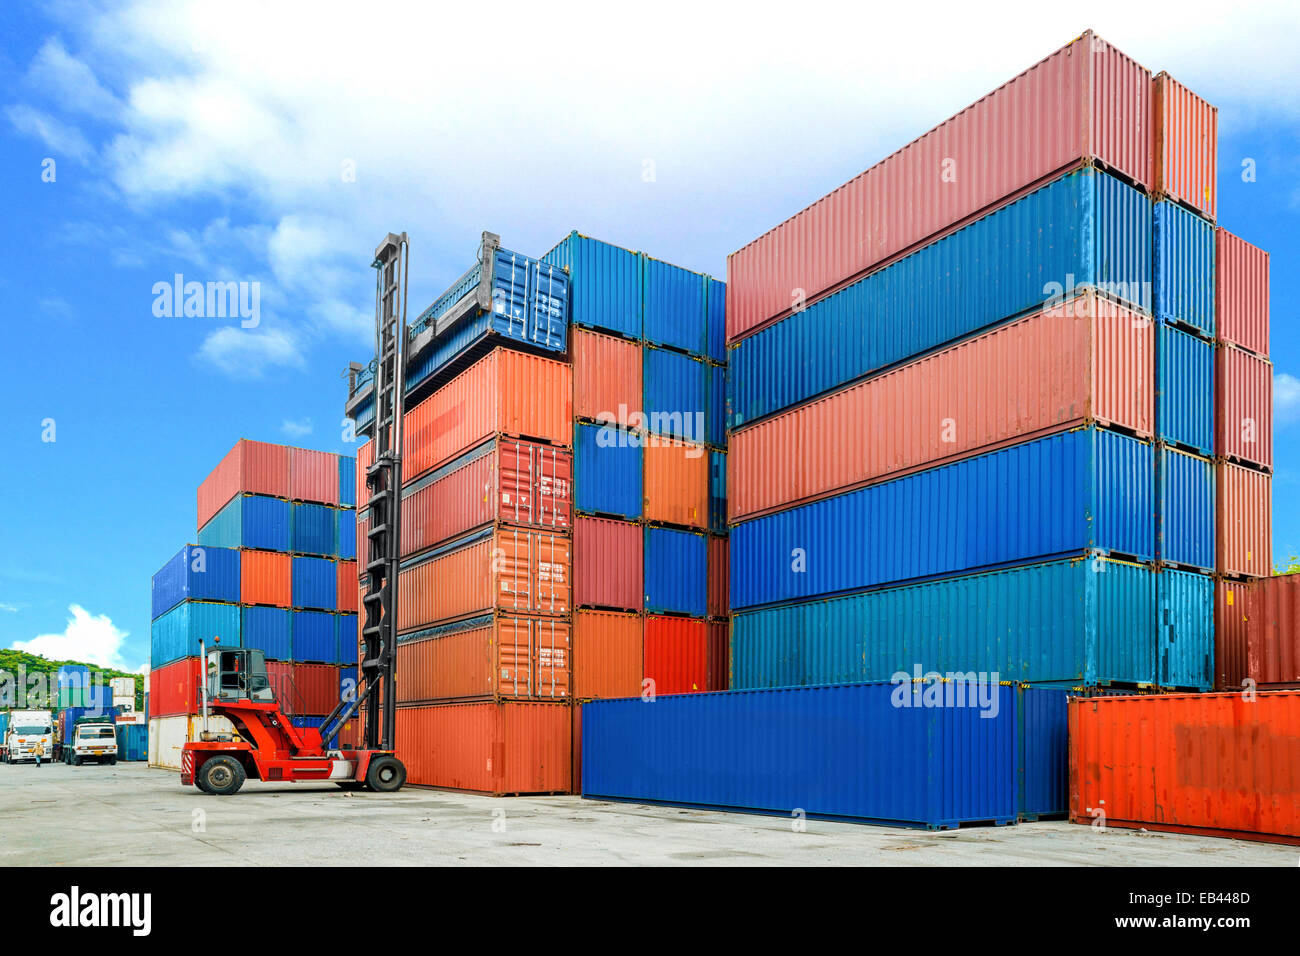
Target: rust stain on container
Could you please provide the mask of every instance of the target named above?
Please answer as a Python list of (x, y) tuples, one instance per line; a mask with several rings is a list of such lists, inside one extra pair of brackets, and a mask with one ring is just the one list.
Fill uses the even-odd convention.
[(703, 529), (708, 525), (709, 458), (705, 446), (651, 435), (643, 450), (644, 459), (643, 512), (645, 520)]
[(570, 330), (570, 346), (573, 369), (573, 416), (582, 419), (626, 422), (630, 413), (642, 410), (642, 363), (641, 348), (638, 343), (572, 326)]
[(1269, 356), (1270, 340), (1270, 259), (1268, 253), (1219, 227), (1216, 231), (1216, 257), (1215, 266), (1216, 286), (1215, 319), (1217, 335), (1220, 341), (1236, 345), (1265, 357)]
[(1270, 361), (1230, 345), (1217, 348), (1215, 384), (1217, 396), (1215, 415), (1216, 438), (1215, 449), (1218, 455), (1238, 461), (1250, 463), (1271, 471), (1273, 464), (1273, 369)]
[(643, 658), (642, 625), (640, 616), (634, 613), (579, 609), (573, 614), (573, 645), (574, 649), (573, 696), (580, 700), (637, 696), (641, 691)]
[(570, 695), (571, 625), (562, 618), (493, 615), (490, 619), (470, 622), (463, 628), (400, 642), (397, 647), (397, 703), (402, 704), (443, 700), (494, 697), (513, 699), (567, 700)]
[(1272, 569), (1271, 507), (1271, 476), (1253, 469), (1222, 461), (1215, 463), (1216, 485), (1215, 505), (1216, 522), (1217, 571), (1221, 574), (1240, 576), (1268, 576)]
[(1211, 220), (1215, 219), (1217, 188), (1217, 109), (1163, 71), (1154, 78), (1154, 103), (1156, 130), (1155, 193), (1184, 203)]

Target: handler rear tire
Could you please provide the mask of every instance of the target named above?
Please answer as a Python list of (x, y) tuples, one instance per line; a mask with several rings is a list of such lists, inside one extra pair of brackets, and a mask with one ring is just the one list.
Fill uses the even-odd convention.
[(218, 796), (234, 795), (241, 788), (246, 778), (245, 769), (237, 759), (224, 755), (210, 758), (201, 765), (195, 776), (196, 785), (206, 792)]
[(371, 791), (384, 793), (397, 791), (405, 784), (407, 775), (403, 764), (395, 757), (391, 755), (382, 755), (374, 758), (370, 761), (366, 775), (366, 785)]

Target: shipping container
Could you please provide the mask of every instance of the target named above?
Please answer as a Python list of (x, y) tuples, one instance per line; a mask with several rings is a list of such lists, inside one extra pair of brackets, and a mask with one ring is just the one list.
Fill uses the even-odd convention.
[(1221, 461), (1216, 463), (1216, 525), (1217, 573), (1233, 576), (1267, 576), (1272, 572), (1271, 477), (1255, 470)]
[(578, 511), (588, 514), (604, 514), (632, 519), (641, 518), (643, 506), (644, 435), (610, 425), (574, 424), (574, 439), (575, 504)]
[(398, 575), (397, 631), (404, 633), (447, 622), (476, 617), (493, 610), (554, 615), (566, 615), (571, 606), (571, 541), (568, 534), (505, 527), (492, 528), (455, 540), (403, 565)]
[(336, 521), (336, 528), (335, 533), (337, 545), (336, 550), (336, 556), (345, 560), (354, 560), (356, 556), (356, 519), (355, 510), (351, 508), (333, 509)]
[(1138, 313), (1089, 293), (772, 417), (730, 435), (732, 482), (728, 499), (730, 521), (736, 521), (1038, 436), (1094, 422), (1108, 423), (1144, 437), (1152, 435), (1154, 382), (1153, 326)]
[(292, 677), (289, 681), (282, 680), (279, 687), (275, 688), (282, 711), (288, 716), (323, 716), (328, 714), (338, 702), (340, 689), (339, 668), (336, 664), (312, 663), (295, 663), (290, 665)]
[(1017, 816), (1019, 821), (1033, 821), (1067, 816), (1069, 807), (1068, 770), (1068, 700), (1072, 691), (1051, 687), (1035, 687), (1017, 684), (1018, 785)]
[(644, 538), (644, 610), (653, 613), (674, 613), (703, 618), (707, 613), (707, 544), (705, 535), (697, 532), (646, 526)]
[[(1274, 690), (1247, 701), (1241, 694), (1194, 694), (1076, 699), (1069, 703), (1071, 821), (1092, 824), (1098, 811), (1104, 812), (1106, 825), (1289, 842), (1300, 839), (1300, 790), (1294, 786), (1297, 744), (1300, 739), (1300, 693)], [(590, 736), (591, 726), (584, 727), (584, 740)]]
[(560, 703), (514, 701), (440, 704), (397, 708), (397, 755), (406, 767), (409, 784), (503, 795), (538, 793), (568, 793), (571, 787), (571, 707)]
[(642, 271), (643, 337), (648, 342), (677, 349), (696, 355), (705, 355), (708, 348), (705, 295), (709, 277), (647, 256), (643, 256)]
[(707, 611), (709, 618), (719, 618), (727, 616), (730, 612), (729, 583), (729, 543), (728, 538), (710, 535), (708, 539), (707, 550), (707, 572), (708, 578)]
[(248, 493), (284, 498), (291, 497), (289, 447), (240, 439), (199, 486), (197, 492), (197, 527), (201, 528), (237, 494)]
[[(1100, 291), (1147, 315), (1151, 309), (1152, 255), (1150, 202), (1143, 194), (1098, 170), (1088, 169), (1066, 175), (1019, 200), (805, 308), (740, 342), (729, 355), (729, 427), (733, 429), (871, 374), (980, 332), (998, 323), (1035, 312), (1089, 290)], [(869, 335), (863, 317), (871, 317)]]
[(543, 527), (563, 531), (571, 526), (573, 501), (573, 453), (567, 449), (507, 438), (494, 438), (403, 488), (400, 543), (403, 556), (414, 555), (472, 530), (497, 522), (523, 526)]
[(1165, 564), (1212, 572), (1215, 566), (1214, 519), (1215, 478), (1212, 461), (1164, 446), (1158, 446), (1155, 453), (1156, 482), (1156, 559)]
[(290, 551), (290, 503), (285, 499), (254, 495), (240, 495), (230, 501), (198, 530), (198, 543), (210, 547), (248, 548), (281, 551)]
[(706, 627), (706, 666), (704, 690), (709, 692), (729, 690), (730, 686), (730, 652), (729, 627), (726, 621), (708, 621)]
[(1153, 102), (1156, 135), (1154, 192), (1159, 196), (1170, 197), (1212, 220), (1216, 217), (1217, 163), (1217, 109), (1162, 71), (1155, 76)]
[(642, 404), (642, 348), (637, 342), (575, 327), (571, 334), (571, 354), (574, 392), (573, 413), (576, 418), (626, 424), (631, 413), (640, 409)]
[(580, 606), (640, 611), (643, 605), (644, 587), (644, 556), (642, 527), (636, 524), (604, 518), (580, 517), (575, 519), (573, 544), (574, 564), (574, 604)]
[(153, 575), (151, 590), (152, 618), (156, 619), (184, 600), (203, 600), (236, 603), (240, 600), (241, 554), (238, 550), (198, 545), (187, 545)]
[(337, 585), (336, 592), (336, 604), (339, 611), (358, 612), (360, 608), (358, 601), (359, 581), (357, 567), (357, 562), (340, 560), (336, 564)]
[(339, 642), (337, 615), (328, 611), (296, 610), (292, 612), (291, 625), (292, 653), (290, 659), (296, 662), (312, 662), (334, 664), (340, 663)]
[(1293, 573), (1262, 578), (1252, 587), (1243, 590), (1244, 604), (1249, 610), (1245, 624), (1246, 642), (1246, 675), (1260, 685), (1279, 684), (1294, 684), (1300, 681), (1300, 575)]
[(366, 441), (357, 449), (356, 490), (357, 508), (358, 512), (368, 507), (369, 491), (367, 484), (367, 472), (374, 462), (374, 453), (375, 445), (373, 441)]
[(403, 461), (404, 478), (411, 481), (459, 456), (499, 433), (568, 447), (572, 440), (572, 373), (569, 364), (498, 347), (404, 414)]
[(1162, 687), (1208, 691), (1213, 687), (1214, 613), (1214, 579), (1209, 575), (1161, 567), (1156, 575), (1159, 683)]
[(725, 364), (727, 360), (726, 337), (726, 284), (720, 280), (708, 278), (706, 288), (706, 335), (708, 344), (707, 356), (716, 363)]
[(329, 559), (306, 556), (293, 556), (291, 565), (292, 585), (292, 606), (298, 608), (333, 610), (337, 605), (337, 563)]
[(727, 369), (723, 366), (707, 365), (706, 372), (708, 383), (708, 402), (705, 412), (705, 439), (708, 444), (716, 448), (725, 448), (727, 443), (726, 425)]
[(337, 504), (339, 500), (339, 468), (336, 453), (290, 447), (289, 452), (289, 470), (290, 484), (288, 497), (292, 500), (330, 504)]
[[(324, 724), (324, 717), (319, 717), (294, 716), (289, 720), (293, 727), (300, 729), (310, 728), (319, 730)], [(323, 742), (325, 747), (330, 748), (338, 747), (338, 736), (337, 734)]]
[(1212, 455), (1215, 430), (1215, 350), (1212, 343), (1169, 325), (1158, 325), (1156, 329), (1156, 435), (1162, 441), (1177, 445), (1204, 456)]
[(117, 744), (117, 760), (124, 761), (142, 762), (148, 759), (148, 728), (146, 724), (123, 724), (119, 723), (116, 728)]
[(427, 629), (400, 637), (397, 647), (398, 704), (425, 703), (439, 700), (484, 698), (566, 700), (570, 697), (571, 673), (571, 624), (563, 618), (489, 614), (475, 619)]
[(1271, 472), (1273, 463), (1273, 366), (1265, 359), (1230, 345), (1224, 345), (1215, 350), (1216, 426), (1215, 453), (1232, 461), (1253, 464)]
[(248, 550), (241, 553), (241, 601), (247, 605), (267, 605), (284, 608), (292, 606), (292, 558), (288, 553)]
[(583, 705), (583, 797), (665, 803), (804, 817), (833, 817), (887, 824), (947, 828), (975, 822), (1007, 823), (1015, 820), (1017, 787), (1017, 724), (1015, 687), (935, 681), (929, 684), (863, 684), (661, 696), (650, 706), (637, 699), (596, 701)]
[(646, 521), (704, 529), (708, 526), (709, 472), (709, 455), (704, 445), (680, 441), (652, 435), (647, 437), (644, 451), (644, 505), (642, 513)]
[(710, 471), (709, 478), (709, 530), (716, 534), (726, 534), (728, 530), (727, 515), (728, 503), (727, 452), (710, 449), (709, 454)]
[(731, 602), (734, 609), (795, 600), (1095, 550), (1145, 562), (1153, 559), (1153, 454), (1151, 444), (1114, 432), (1090, 427), (1017, 445), (738, 524), (731, 529)]
[(210, 716), (205, 723), (203, 717), (182, 715), (156, 718), (151, 717), (148, 722), (148, 763), (150, 767), (180, 771), (182, 749), (185, 743), (199, 740), (205, 726), (209, 732), (219, 735), (235, 734), (234, 726), (224, 717)]
[(1253, 593), (1263, 578), (1244, 582), (1219, 579), (1215, 581), (1214, 658), (1214, 690), (1219, 691), (1239, 691), (1249, 676), (1249, 643), (1250, 639), (1249, 620), (1252, 610)]
[(236, 605), (186, 600), (182, 602), (151, 623), (151, 666), (155, 669), (180, 658), (198, 655), (200, 639), (209, 647), (213, 646), (213, 638), (220, 638), (220, 643), (227, 647), (241, 647), (241, 627), (240, 608)]
[(1166, 199), (1153, 205), (1153, 236), (1154, 314), (1157, 321), (1184, 326), (1212, 340), (1215, 335), (1215, 240), (1213, 223)]
[(642, 255), (583, 235), (574, 231), (546, 254), (541, 261), (564, 268), (570, 275), (570, 318), (574, 326), (610, 331), (629, 339), (642, 339)]
[(164, 717), (188, 714), (199, 714), (202, 705), (200, 684), (203, 676), (203, 662), (197, 655), (198, 651), (196, 646), (193, 656), (182, 658), (153, 669), (151, 673), (151, 717)]
[(643, 668), (643, 638), (641, 617), (635, 613), (579, 609), (573, 614), (573, 695), (576, 700), (638, 696), (642, 690)]
[(262, 606), (258, 607), (242, 607), (241, 612), (241, 630), (243, 646), (262, 651), (267, 660), (290, 660), (292, 656), (291, 627), (291, 613), (287, 608)]
[(790, 311), (797, 299), (812, 303), (819, 295), (961, 224), (994, 205), (1065, 170), (1093, 161), (1146, 188), (1152, 183), (1152, 79), (1150, 73), (1090, 31), (733, 254), (728, 258), (727, 337), (729, 343)]
[(745, 689), (888, 680), (897, 675), (979, 673), (998, 680), (1035, 683), (1058, 682), (1083, 685), (1152, 684), (1156, 681), (1155, 580), (1149, 567), (1090, 556), (967, 575), (733, 614), (731, 641), (731, 687)]
[(710, 366), (701, 359), (660, 348), (648, 346), (643, 349), (644, 427), (652, 434), (682, 438), (701, 444), (708, 438), (706, 415), (710, 397), (709, 384)]
[(358, 500), (356, 493), (357, 478), (356, 459), (353, 455), (338, 455), (339, 473), (339, 504), (346, 506), (355, 507)]
[(646, 692), (652, 699), (660, 695), (694, 693), (709, 690), (708, 630), (703, 619), (648, 615), (643, 618), (643, 670)]
[(295, 553), (323, 556), (333, 556), (337, 554), (336, 527), (338, 510), (321, 504), (294, 502), (291, 511), (291, 551)]
[(1269, 355), (1270, 328), (1269, 254), (1222, 228), (1217, 228), (1216, 233), (1216, 326), (1219, 341), (1235, 345), (1265, 357)]

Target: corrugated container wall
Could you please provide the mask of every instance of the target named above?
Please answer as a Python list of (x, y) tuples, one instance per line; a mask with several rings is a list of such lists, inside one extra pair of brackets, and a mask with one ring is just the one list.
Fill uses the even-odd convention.
[(1217, 181), (1217, 109), (1162, 71), (1154, 79), (1154, 106), (1157, 137), (1156, 141), (1155, 192), (1182, 202), (1212, 220), (1216, 217)]
[(573, 413), (576, 418), (606, 421), (627, 424), (627, 416), (642, 408), (642, 365), (641, 346), (636, 342), (583, 329), (574, 329), (571, 338), (571, 356), (573, 368), (574, 394)]
[(708, 527), (709, 471), (709, 455), (704, 445), (684, 442), (651, 436), (643, 450), (644, 462), (644, 505), (642, 513), (646, 521), (704, 529)]
[(649, 342), (668, 346), (699, 355), (705, 354), (708, 344), (705, 320), (705, 288), (708, 277), (645, 255), (642, 266), (643, 286), (643, 336)]
[(647, 690), (655, 695), (695, 693), (708, 690), (708, 647), (706, 621), (692, 618), (647, 615), (644, 619), (643, 642), (644, 678), (647, 682)]
[(1155, 461), (1157, 485), (1156, 502), (1156, 557), (1158, 561), (1212, 572), (1215, 566), (1214, 515), (1215, 478), (1211, 460), (1162, 446), (1156, 449)]
[(241, 551), (231, 549), (198, 545), (186, 545), (153, 576), (151, 584), (151, 619), (157, 618), (184, 600), (203, 600), (236, 603), (240, 600), (241, 582)]
[(645, 452), (642, 435), (609, 425), (596, 425), (577, 423), (574, 427), (575, 508), (581, 513), (612, 515), (632, 519), (641, 517), (644, 503), (643, 485)]
[(1213, 223), (1166, 199), (1153, 205), (1153, 232), (1154, 314), (1158, 321), (1188, 325), (1212, 340), (1215, 334), (1215, 240)]
[(642, 619), (633, 613), (578, 609), (573, 614), (573, 697), (578, 700), (638, 696), (642, 691), (643, 657)]
[(570, 275), (570, 320), (576, 326), (612, 331), (630, 339), (642, 338), (641, 284), (642, 258), (639, 254), (580, 234), (574, 231), (544, 256), (542, 261), (567, 269)]
[(282, 552), (249, 550), (242, 552), (241, 565), (241, 601), (247, 605), (268, 605), (287, 609), (292, 603), (292, 561), (290, 555)]
[(1216, 323), (1219, 340), (1248, 350), (1265, 357), (1269, 354), (1269, 326), (1270, 306), (1269, 283), (1269, 254), (1220, 227), (1216, 232)]
[(397, 672), (402, 675), (397, 692), (397, 703), (493, 697), (516, 699), (566, 700), (570, 697), (571, 624), (564, 619), (500, 615), (492, 615), (411, 635), (397, 644)]
[(328, 559), (305, 556), (293, 556), (291, 569), (292, 581), (292, 603), (294, 607), (332, 610), (337, 607), (337, 564)]
[(660, 348), (646, 347), (643, 351), (644, 413), (646, 417), (644, 428), (654, 434), (682, 438), (703, 444), (708, 436), (707, 414), (710, 396), (709, 387), (709, 366), (701, 359)]
[(705, 536), (700, 533), (648, 526), (645, 531), (644, 582), (644, 608), (647, 612), (683, 614), (703, 618), (707, 612), (707, 545)]
[(1208, 575), (1162, 567), (1156, 574), (1158, 625), (1158, 682), (1162, 687), (1208, 691), (1213, 687), (1214, 615), (1214, 579)]
[(1226, 462), (1216, 462), (1216, 512), (1217, 572), (1228, 575), (1268, 576), (1272, 571), (1271, 476)]
[(291, 544), (291, 505), (287, 500), (258, 495), (241, 495), (230, 501), (198, 530), (198, 543), (209, 547), (248, 548), (281, 551), (289, 551)]
[(198, 655), (200, 638), (210, 645), (214, 637), (219, 637), (223, 645), (229, 647), (241, 647), (241, 626), (240, 609), (237, 605), (192, 601), (184, 601), (151, 623), (151, 667), (156, 668), (181, 658)]
[(710, 536), (707, 545), (708, 581), (707, 612), (709, 617), (714, 618), (726, 617), (730, 612), (729, 586), (730, 582), (729, 561), (729, 541), (726, 537)]
[(575, 520), (573, 547), (574, 559), (574, 602), (576, 606), (599, 607), (640, 611), (643, 605), (644, 555), (641, 526), (631, 523), (603, 518), (579, 517)]
[(290, 484), (288, 497), (293, 500), (331, 504), (337, 503), (339, 499), (339, 469), (337, 456), (333, 453), (289, 447), (289, 470)]
[(1240, 690), (1248, 675), (1248, 620), (1251, 613), (1251, 598), (1258, 581), (1239, 582), (1220, 579), (1215, 581), (1215, 610), (1214, 689), (1220, 691)]
[(1216, 454), (1236, 461), (1250, 463), (1271, 471), (1273, 464), (1273, 368), (1270, 362), (1251, 353), (1231, 346), (1222, 346), (1216, 350)]
[(287, 608), (259, 606), (241, 607), (241, 623), (243, 646), (260, 650), (268, 660), (288, 660), (292, 658), (291, 613)]
[(1215, 427), (1215, 386), (1214, 381), (1215, 349), (1212, 343), (1175, 327), (1161, 324), (1156, 329), (1156, 377), (1157, 381), (1156, 408), (1157, 436), (1160, 440), (1181, 446), (1205, 456), (1213, 454)]
[(288, 447), (240, 439), (197, 488), (197, 527), (201, 527), (239, 492), (288, 498), (290, 490), (290, 474), (289, 451)]
[(1265, 577), (1244, 594), (1249, 611), (1246, 623), (1246, 674), (1260, 684), (1292, 684), (1300, 682), (1300, 573)]

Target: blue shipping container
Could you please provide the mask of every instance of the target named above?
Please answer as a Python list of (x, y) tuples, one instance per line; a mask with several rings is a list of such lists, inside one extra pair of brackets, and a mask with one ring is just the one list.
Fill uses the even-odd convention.
[(1017, 689), (1006, 685), (935, 682), (924, 685), (860, 684), (660, 696), (651, 704), (638, 699), (595, 700), (582, 706), (582, 784), (584, 797), (678, 804), (786, 815), (841, 818), (899, 825), (948, 828), (971, 822), (1012, 822), (1017, 814)]
[(284, 608), (260, 606), (242, 607), (242, 644), (246, 647), (261, 650), (267, 660), (292, 661), (290, 611)]
[[(290, 721), (293, 727), (301, 729), (308, 728), (321, 729), (324, 722), (324, 715), (311, 717), (299, 716), (290, 717)], [(337, 747), (337, 732), (328, 740), (323, 741), (324, 747), (331, 748)]]
[(1158, 485), (1156, 499), (1156, 558), (1163, 562), (1212, 572), (1215, 567), (1215, 481), (1212, 461), (1164, 446), (1156, 448), (1156, 477)]
[(735, 609), (865, 589), (889, 583), (923, 579), (1097, 550), (1143, 561), (1153, 560), (1153, 453), (1151, 444), (1103, 429), (1090, 427), (1035, 440), (741, 523), (731, 528), (731, 601)]
[(247, 548), (280, 551), (290, 551), (290, 503), (283, 499), (257, 495), (238, 495), (209, 520), (198, 533), (198, 544), (210, 547)]
[(144, 722), (135, 724), (117, 724), (116, 729), (118, 751), (117, 759), (121, 761), (147, 761), (148, 739), (148, 726)]
[(162, 567), (152, 578), (152, 618), (157, 618), (184, 600), (189, 599), (236, 603), (240, 600), (241, 561), (239, 551), (222, 547), (198, 545), (187, 545)]
[(642, 269), (643, 293), (643, 335), (646, 341), (683, 350), (695, 355), (704, 355), (708, 348), (706, 321), (706, 287), (709, 277), (644, 255)]
[(154, 670), (179, 658), (198, 655), (200, 640), (210, 649), (213, 645), (213, 637), (220, 637), (220, 644), (229, 647), (241, 647), (241, 609), (236, 605), (194, 601), (184, 601), (153, 622), (151, 628), (151, 665)]
[(1214, 580), (1208, 575), (1165, 568), (1156, 573), (1159, 608), (1159, 683), (1166, 687), (1203, 691), (1211, 689), (1213, 681), (1214, 625)]
[(703, 618), (707, 612), (707, 540), (704, 534), (647, 526), (644, 537), (644, 610), (649, 613), (677, 613)]
[(1215, 228), (1212, 223), (1168, 200), (1153, 205), (1154, 279), (1154, 315), (1159, 322), (1187, 324), (1211, 340), (1215, 334)]
[(647, 416), (646, 427), (649, 432), (660, 435), (675, 437), (702, 444), (707, 440), (708, 433), (706, 419), (710, 393), (709, 382), (710, 367), (702, 360), (671, 351), (647, 346), (643, 350), (643, 371), (644, 411)]
[(1214, 425), (1215, 369), (1214, 344), (1169, 325), (1160, 325), (1155, 328), (1157, 387), (1155, 399), (1157, 438), (1168, 443), (1177, 444), (1205, 456), (1213, 454)]
[(710, 449), (709, 455), (710, 463), (709, 492), (709, 530), (716, 534), (725, 534), (727, 530), (727, 452)]
[(336, 541), (337, 510), (327, 505), (295, 502), (292, 506), (291, 532), (291, 551), (296, 553), (329, 556), (335, 555), (337, 550)]
[(356, 507), (356, 458), (343, 453), (339, 458), (339, 500), (342, 505)]
[(725, 367), (711, 365), (706, 367), (706, 373), (708, 377), (708, 405), (705, 418), (706, 428), (706, 439), (709, 444), (718, 448), (725, 448), (727, 443), (726, 434), (726, 401), (727, 371)]
[(899, 674), (978, 673), (991, 680), (1083, 684), (1156, 683), (1155, 580), (1149, 567), (1097, 557), (1082, 557), (980, 573), (734, 614), (731, 633), (732, 688), (745, 689), (888, 680)]
[(333, 664), (339, 662), (339, 649), (337, 615), (322, 611), (296, 610), (292, 614), (292, 660), (296, 662), (313, 662)]
[(1099, 170), (1089, 169), (1070, 174), (742, 340), (730, 353), (730, 427), (735, 428), (1005, 320), (1040, 309), (1049, 300), (1094, 287), (1151, 313), (1151, 206), (1144, 195)]
[(641, 296), (642, 256), (638, 253), (581, 235), (574, 231), (544, 256), (542, 260), (568, 271), (570, 279), (570, 317), (574, 325), (616, 333), (628, 338), (640, 340), (643, 332)]
[(358, 619), (358, 614), (353, 612), (341, 612), (336, 615), (338, 653), (339, 663), (344, 664), (355, 663), (358, 658), (358, 644), (359, 640)]
[(726, 284), (716, 279), (709, 278), (706, 292), (706, 325), (708, 345), (707, 354), (710, 359), (718, 363), (725, 364), (727, 360), (725, 320), (725, 304)]
[(340, 682), (339, 699), (350, 701), (356, 698), (358, 690), (358, 674), (357, 667), (340, 667)]
[(298, 556), (293, 556), (292, 561), (292, 603), (295, 608), (300, 608), (334, 610), (337, 605), (337, 569), (334, 561), (322, 558)]
[(1017, 807), (1019, 820), (1034, 820), (1067, 815), (1069, 807), (1068, 770), (1068, 705), (1069, 691), (1059, 688), (1032, 687), (1018, 684), (1017, 719), (1019, 779)]
[(612, 426), (580, 424), (574, 426), (575, 453), (574, 457), (575, 505), (580, 513), (616, 516), (629, 519), (641, 518), (643, 506), (643, 450), (640, 436)]
[(356, 534), (357, 530), (355, 509), (350, 508), (336, 509), (337, 529), (336, 535), (337, 545), (337, 557), (346, 560), (354, 560), (356, 556)]

